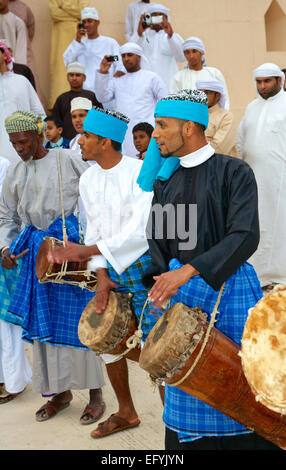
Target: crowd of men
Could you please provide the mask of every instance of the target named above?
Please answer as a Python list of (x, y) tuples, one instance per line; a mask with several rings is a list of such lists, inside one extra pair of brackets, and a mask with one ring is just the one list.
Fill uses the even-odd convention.
[[(138, 426), (140, 422), (130, 391), (126, 357), (104, 354), (100, 357), (80, 342), (77, 329), (80, 317), (88, 302), (95, 296), (97, 314), (103, 315), (111, 290), (132, 295), (132, 307), (138, 321), (148, 298), (142, 325), (142, 346), (158, 319), (153, 310), (164, 312), (164, 301), (187, 303), (190, 307), (201, 306), (209, 315), (224, 284), (218, 328), (239, 344), (249, 309), (277, 284), (286, 284), (283, 241), (286, 229), (283, 211), (285, 184), (286, 101), (284, 87), (285, 75), (276, 64), (264, 63), (253, 72), (257, 98), (248, 105), (237, 132), (227, 84), (221, 70), (206, 64), (206, 50), (202, 39), (191, 36), (185, 40), (172, 28), (169, 9), (163, 5), (144, 1), (130, 3), (126, 15), (126, 43), (120, 46), (115, 39), (100, 35), (100, 19), (96, 8), (87, 6), (82, 9), (73, 40), (63, 54), (69, 91), (59, 94), (51, 110), (45, 110), (37, 93), (37, 79), (31, 51), (34, 23), (32, 11), (20, 0), (0, 0), (0, 121), (0, 185), (0, 245), (2, 262), (0, 268), (0, 403), (9, 404), (32, 382), (34, 392), (42, 395), (46, 403), (34, 413), (37, 421), (47, 421), (72, 402), (72, 390), (88, 389), (90, 399), (80, 418), (81, 424), (96, 423), (105, 413), (103, 363), (118, 401), (118, 411), (97, 426), (90, 436), (97, 438)], [(233, 419), (175, 387), (161, 386), (162, 412), (166, 430), (165, 449), (264, 449), (276, 447)], [(66, 239), (65, 246), (48, 255), (50, 263), (83, 262), (97, 275), (96, 293), (65, 283), (39, 283), (35, 271), (38, 250), (46, 237)], [(197, 204), (197, 242), (195, 247), (182, 248), (180, 233), (170, 240), (167, 226), (159, 238), (156, 224), (146, 231), (150, 211), (157, 205), (173, 205), (179, 226), (179, 206)], [(24, 351), (24, 341), (32, 343), (33, 363), (31, 367)], [(186, 209), (181, 224), (191, 223)]]

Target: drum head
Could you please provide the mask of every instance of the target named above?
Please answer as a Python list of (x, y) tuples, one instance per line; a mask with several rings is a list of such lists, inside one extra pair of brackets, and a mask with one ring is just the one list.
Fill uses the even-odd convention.
[(102, 315), (95, 312), (95, 297), (88, 303), (82, 314), (78, 327), (78, 333), (80, 341), (86, 346), (98, 354), (111, 353), (127, 334), (132, 313), (130, 305), (130, 298), (127, 294), (117, 293), (111, 291), (109, 295), (109, 300), (106, 308)]
[(178, 303), (168, 309), (158, 321), (148, 336), (140, 356), (139, 365), (151, 375), (155, 379), (166, 381), (170, 380), (183, 368), (203, 336), (207, 327), (207, 315), (203, 313), (200, 308), (194, 308), (192, 309), (181, 303)]
[(249, 315), (243, 332), (241, 355), (243, 369), (248, 382), (253, 392), (256, 396), (256, 400), (260, 402), (268, 408), (281, 414), (286, 414), (286, 286), (277, 286), (273, 291), (262, 299), (249, 311)]

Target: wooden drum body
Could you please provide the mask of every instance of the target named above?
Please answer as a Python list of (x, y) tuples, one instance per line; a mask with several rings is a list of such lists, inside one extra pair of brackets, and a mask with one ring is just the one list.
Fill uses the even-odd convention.
[(87, 261), (83, 262), (69, 262), (61, 264), (50, 263), (47, 258), (48, 253), (59, 247), (63, 246), (64, 242), (52, 237), (45, 237), (38, 251), (36, 262), (36, 275), (40, 283), (48, 282), (72, 284), (78, 285), (89, 290), (94, 291), (97, 283), (96, 274), (88, 271), (87, 268)]
[[(78, 330), (79, 339), (85, 346), (99, 354), (105, 354), (120, 355), (126, 352), (127, 348), (126, 344), (127, 340), (132, 337), (137, 329), (137, 319), (131, 308), (130, 301), (130, 296), (126, 294), (111, 291), (109, 295), (109, 300), (105, 311), (101, 314), (96, 313), (95, 308), (95, 297), (89, 302), (83, 312), (79, 323)], [(135, 361), (139, 361), (140, 348), (136, 347), (124, 356)]]
[(147, 338), (140, 356), (139, 365), (150, 374), (153, 379), (158, 382), (163, 381), (168, 385), (177, 387), (207, 404), (252, 430), (281, 448), (286, 448), (286, 417), (274, 412), (257, 401), (244, 375), (241, 363), (239, 346), (214, 327), (212, 328), (203, 353), (193, 369), (193, 366), (201, 350), (208, 327), (207, 317), (200, 308), (192, 309), (180, 303), (170, 308), (158, 321)]

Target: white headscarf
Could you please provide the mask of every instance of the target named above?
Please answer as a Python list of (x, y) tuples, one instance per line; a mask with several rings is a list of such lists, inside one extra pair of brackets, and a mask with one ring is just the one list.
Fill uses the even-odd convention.
[(82, 20), (86, 19), (90, 19), (99, 20), (99, 17), (98, 12), (95, 8), (91, 7), (87, 7), (81, 10), (81, 18)]
[(256, 79), (262, 77), (281, 77), (281, 89), (284, 89), (285, 76), (284, 74), (276, 64), (270, 63), (265, 63), (260, 66), (254, 70), (253, 77), (254, 75), (255, 84), (256, 86)]
[(148, 14), (157, 13), (161, 13), (167, 16), (168, 18), (170, 9), (161, 4), (152, 4), (147, 7), (145, 13)]
[(206, 52), (205, 49), (204, 43), (203, 42), (200, 38), (196, 37), (191, 37), (189, 38), (183, 42), (183, 52), (188, 49), (195, 49), (201, 52), (202, 56), (202, 62), (204, 66), (206, 65), (204, 56)]
[(143, 68), (150, 67), (150, 64), (148, 60), (145, 55), (144, 56), (143, 49), (137, 44), (132, 42), (128, 42), (126, 43), (120, 47), (120, 52), (121, 56), (123, 54), (130, 53), (135, 54), (141, 57), (141, 67)]
[(198, 90), (205, 90), (217, 92), (221, 94), (221, 95), (220, 99), (218, 103), (220, 107), (224, 108), (225, 107), (226, 99), (226, 94), (224, 84), (216, 80), (210, 80), (212, 79), (208, 80), (200, 80), (196, 81), (196, 86)]

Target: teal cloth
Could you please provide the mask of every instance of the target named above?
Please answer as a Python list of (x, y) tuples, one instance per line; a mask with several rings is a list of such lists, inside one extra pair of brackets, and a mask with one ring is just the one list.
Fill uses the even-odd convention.
[[(180, 166), (179, 158), (173, 157), (163, 158), (157, 145), (155, 139), (152, 138), (149, 145), (137, 182), (142, 190), (148, 192), (152, 192), (155, 181), (158, 179), (162, 181), (167, 181)], [(190, 101), (171, 100), (163, 99), (157, 103), (154, 115), (156, 117), (168, 117), (197, 122), (207, 128), (209, 119), (208, 106), (202, 103), (198, 103)]]
[(160, 179), (161, 181), (165, 181), (169, 179), (172, 175), (180, 166), (179, 158), (175, 157), (163, 158), (161, 154), (155, 139), (152, 138), (149, 144), (137, 182), (143, 191), (148, 192), (152, 192), (154, 183), (156, 179)]

